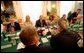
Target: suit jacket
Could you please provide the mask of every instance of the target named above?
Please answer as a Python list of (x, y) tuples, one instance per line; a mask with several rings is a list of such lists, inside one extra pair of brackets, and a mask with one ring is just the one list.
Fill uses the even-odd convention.
[(77, 17), (78, 14), (75, 12), (70, 15), (69, 16), (67, 19), (70, 21), (72, 19), (73, 21), (73, 18)]
[[(21, 30), (21, 28), (19, 24), (20, 23), (14, 22), (14, 30), (16, 31)], [(7, 26), (7, 30), (9, 33), (11, 24), (10, 22)]]
[(79, 49), (78, 45), (77, 44), (77, 43), (80, 38), (80, 36), (78, 34), (66, 31), (64, 31), (60, 32), (60, 33), (56, 35), (51, 37), (50, 42), (51, 47), (54, 48), (54, 49), (60, 51), (58, 50), (63, 51), (78, 51)]
[(31, 46), (26, 47), (23, 49), (18, 50), (19, 52), (23, 52), (34, 53), (51, 53), (52, 49), (49, 47), (39, 46), (33, 45), (29, 45)]
[(37, 20), (35, 26), (38, 27), (42, 27), (47, 26), (46, 21), (45, 23), (45, 19), (44, 21), (43, 19), (41, 24), (40, 20), (41, 19)]

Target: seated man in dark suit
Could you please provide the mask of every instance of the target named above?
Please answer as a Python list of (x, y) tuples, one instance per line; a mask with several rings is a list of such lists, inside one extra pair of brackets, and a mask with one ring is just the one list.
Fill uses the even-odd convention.
[(38, 43), (39, 43), (39, 38), (35, 27), (31, 26), (26, 26), (28, 27), (25, 27), (22, 31), (19, 36), (21, 40), (21, 41), (25, 46), (25, 48), (21, 50), (18, 51), (22, 52), (35, 53), (39, 53), (50, 52), (50, 49), (48, 47), (44, 47), (40, 45), (40, 47)]
[(77, 11), (70, 14), (67, 19), (68, 19), (69, 23), (72, 19), (73, 23), (75, 23), (77, 15), (81, 12), (81, 9), (77, 9)]
[(62, 51), (60, 52), (65, 51), (63, 52), (67, 51), (70, 52), (74, 51), (78, 51), (79, 49), (78, 45), (77, 44), (77, 43), (80, 38), (80, 36), (76, 33), (68, 32), (68, 24), (66, 19), (60, 19), (58, 22), (58, 29), (59, 33), (58, 34), (51, 37), (50, 42), (51, 47), (58, 51), (58, 52)]
[(42, 14), (39, 18), (39, 20), (37, 20), (35, 25), (38, 29), (38, 27), (42, 27), (47, 26), (45, 19), (44, 21)]
[(10, 22), (7, 26), (7, 31), (10, 32), (11, 28), (12, 27), (13, 27), (15, 31), (21, 30), (21, 28), (19, 24), (20, 23), (14, 22), (14, 18), (10, 17), (9, 20)]

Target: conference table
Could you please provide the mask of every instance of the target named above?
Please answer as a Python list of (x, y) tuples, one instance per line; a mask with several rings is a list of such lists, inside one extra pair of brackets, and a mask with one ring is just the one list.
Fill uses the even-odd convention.
[[(4, 52), (17, 52), (19, 44), (23, 42), (20, 41), (19, 35), (21, 31), (17, 31), (13, 34), (6, 33), (5, 35), (6, 37), (4, 40), (3, 35), (2, 33), (1, 35), (1, 51)], [(38, 42), (39, 45), (48, 46), (51, 44), (49, 42), (51, 35), (47, 34), (49, 35), (45, 34), (46, 33), (51, 29), (54, 29), (51, 27), (52, 28), (48, 27), (49, 28), (43, 27), (39, 27), (38, 29), (37, 27), (37, 31), (39, 36), (39, 44)], [(9, 38), (14, 39), (14, 40), (13, 47), (8, 40), (11, 39)], [(41, 36), (38, 31), (42, 31), (41, 34), (42, 32)]]
[[(18, 49), (22, 49), (20, 48), (23, 47), (22, 42), (20, 40), (19, 35), (21, 31), (16, 31), (15, 34), (8, 34), (7, 32), (6, 37), (4, 40), (3, 35), (2, 33), (1, 36), (1, 52), (17, 52)], [(50, 39), (52, 35), (53, 34), (57, 34), (57, 33), (56, 29), (59, 28), (55, 25), (53, 26), (45, 27), (41, 27), (37, 28), (37, 30), (39, 37), (39, 43), (37, 44), (45, 46), (50, 46)], [(74, 25), (72, 28), (71, 24), (68, 28), (68, 32), (69, 31), (73, 30), (79, 32), (83, 32), (83, 26), (79, 25)], [(9, 38), (7, 37), (13, 38), (11, 39), (15, 39), (14, 40), (13, 47), (8, 40)], [(50, 34), (46, 34), (49, 32), (50, 32)], [(42, 32), (39, 32), (40, 31)]]

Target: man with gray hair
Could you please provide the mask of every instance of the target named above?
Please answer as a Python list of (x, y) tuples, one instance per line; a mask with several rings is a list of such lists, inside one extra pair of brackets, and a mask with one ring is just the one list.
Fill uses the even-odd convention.
[(59, 33), (54, 36), (51, 37), (50, 42), (51, 47), (58, 51), (58, 52), (62, 51), (60, 52), (65, 51), (63, 52), (68, 51), (68, 52), (71, 51), (69, 52), (74, 51), (79, 51), (79, 47), (78, 47), (77, 43), (80, 38), (79, 34), (75, 33), (77, 32), (71, 33), (73, 32), (68, 32), (68, 23), (66, 19), (59, 19), (58, 24), (58, 29)]

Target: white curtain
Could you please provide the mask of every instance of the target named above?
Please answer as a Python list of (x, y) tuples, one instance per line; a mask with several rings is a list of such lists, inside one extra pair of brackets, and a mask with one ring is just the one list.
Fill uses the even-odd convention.
[(70, 12), (68, 11), (72, 11), (74, 7), (74, 1), (60, 1), (60, 16), (61, 18), (63, 14), (67, 14), (66, 15)]
[(29, 15), (30, 17), (30, 19), (32, 22), (34, 26), (37, 19), (38, 20), (40, 15), (42, 14), (42, 1), (19, 1), (21, 2), (21, 6), (23, 15), (24, 22), (25, 20), (26, 15)]

